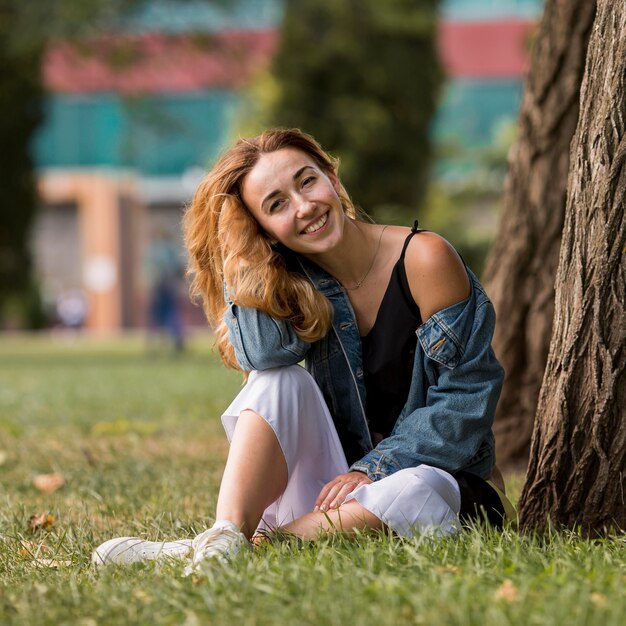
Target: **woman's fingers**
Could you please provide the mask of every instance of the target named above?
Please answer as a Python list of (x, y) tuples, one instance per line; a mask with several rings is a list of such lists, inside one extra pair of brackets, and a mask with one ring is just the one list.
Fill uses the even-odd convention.
[(366, 474), (359, 472), (349, 472), (340, 475), (325, 485), (322, 489), (315, 503), (315, 510), (327, 511), (332, 508), (336, 508), (342, 505), (349, 494), (362, 484), (367, 484), (372, 482)]
[(337, 492), (334, 498), (330, 502), (328, 506), (329, 509), (337, 508), (343, 504), (347, 496), (359, 486), (359, 484), (355, 482), (349, 483), (344, 483)]
[(319, 509), (323, 503), (326, 499), (331, 490), (338, 484), (338, 478), (336, 478), (326, 484), (322, 489), (315, 502), (314, 509), (315, 510)]
[(333, 501), (340, 490), (342, 485), (342, 483), (336, 480), (331, 484), (330, 484), (329, 488), (322, 498), (319, 498), (319, 503), (316, 503), (316, 508), (326, 512), (330, 507), (330, 503)]

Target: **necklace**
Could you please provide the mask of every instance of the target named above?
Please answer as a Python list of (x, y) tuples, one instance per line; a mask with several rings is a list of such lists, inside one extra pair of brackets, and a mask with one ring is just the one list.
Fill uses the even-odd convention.
[(362, 285), (368, 276), (372, 269), (376, 260), (377, 256), (381, 246), (382, 237), (388, 225), (385, 225), (381, 230), (376, 249), (371, 262), (366, 272), (360, 280), (356, 281), (355, 286), (350, 287), (344, 286), (345, 290), (353, 291), (359, 289)]

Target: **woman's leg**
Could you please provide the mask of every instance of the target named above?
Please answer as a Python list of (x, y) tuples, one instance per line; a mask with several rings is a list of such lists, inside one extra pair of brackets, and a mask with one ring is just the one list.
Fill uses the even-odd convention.
[(317, 539), (326, 534), (342, 533), (349, 535), (354, 533), (354, 531), (367, 529), (372, 530), (380, 529), (383, 525), (382, 521), (375, 515), (356, 501), (352, 500), (335, 509), (326, 512), (316, 511), (308, 513), (288, 524), (284, 525), (281, 529), (288, 533), (304, 539), (311, 540)]
[(222, 418), (231, 446), (219, 492), (215, 525), (193, 539), (193, 557), (187, 573), (198, 571), (206, 559), (226, 557), (249, 545), (247, 540), (257, 531), (282, 527), (310, 512), (321, 489), (326, 483), (348, 469), (343, 451), (322, 394), (310, 375), (298, 365), (250, 373), (247, 385), (223, 414)]
[(265, 509), (284, 492), (288, 479), (288, 470), (285, 458), (274, 431), (264, 419), (252, 410), (245, 410), (240, 413), (231, 442), (225, 469), (219, 491), (216, 514), (216, 520), (227, 520), (235, 524), (249, 540), (259, 523)]
[(218, 500), (217, 519), (230, 521), (250, 538), (262, 516), (265, 528), (278, 528), (306, 539), (314, 539), (325, 533), (350, 533), (358, 529), (379, 529), (385, 524), (404, 536), (415, 533), (444, 534), (456, 531), (460, 499), (457, 483), (449, 474), (427, 466), (407, 469), (354, 491), (340, 507), (327, 512), (313, 511), (315, 501), (324, 484), (349, 470), (331, 418), (316, 383), (304, 369), (293, 366), (269, 371), (252, 373), (246, 387), (224, 414), (222, 418), (232, 445)]
[(245, 531), (248, 536), (254, 531), (253, 521), (262, 518), (258, 529), (263, 530), (281, 527), (312, 511), (316, 499), (323, 486), (338, 475), (347, 471), (348, 466), (331, 418), (319, 388), (309, 373), (298, 365), (259, 372), (252, 372), (246, 386), (224, 413), (222, 419), (231, 447), (218, 500), (217, 519), (237, 517), (237, 524), (247, 523)]
[(358, 529), (377, 529), (385, 525), (400, 535), (409, 537), (417, 534), (431, 536), (444, 536), (458, 532), (458, 515), (461, 503), (458, 484), (450, 474), (429, 466), (421, 465), (417, 467), (404, 469), (373, 483), (361, 486), (349, 495), (347, 501), (338, 508), (327, 512), (316, 511), (305, 515), (283, 527), (286, 531), (306, 539), (317, 539), (321, 534), (341, 532), (349, 534)]

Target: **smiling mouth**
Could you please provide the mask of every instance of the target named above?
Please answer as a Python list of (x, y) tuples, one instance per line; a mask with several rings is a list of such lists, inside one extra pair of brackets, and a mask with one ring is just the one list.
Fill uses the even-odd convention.
[(305, 234), (310, 234), (315, 232), (321, 229), (326, 223), (328, 219), (328, 213), (323, 214), (316, 222), (312, 224), (302, 231)]

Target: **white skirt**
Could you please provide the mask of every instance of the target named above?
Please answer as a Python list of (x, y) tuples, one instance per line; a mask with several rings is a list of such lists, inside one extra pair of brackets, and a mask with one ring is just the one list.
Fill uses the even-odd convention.
[[(322, 393), (312, 377), (303, 367), (295, 366), (252, 372), (245, 386), (222, 415), (222, 423), (231, 441), (240, 412), (250, 409), (263, 418), (275, 433), (288, 467), (288, 482), (284, 493), (265, 510), (259, 529), (280, 527), (313, 510), (314, 503), (324, 485), (349, 469), (344, 453)], [(421, 535), (440, 536), (456, 533), (459, 528), (460, 493), (457, 483), (448, 472), (426, 465), (402, 470), (373, 483), (358, 487), (347, 497), (346, 502), (353, 499), (401, 536)]]

